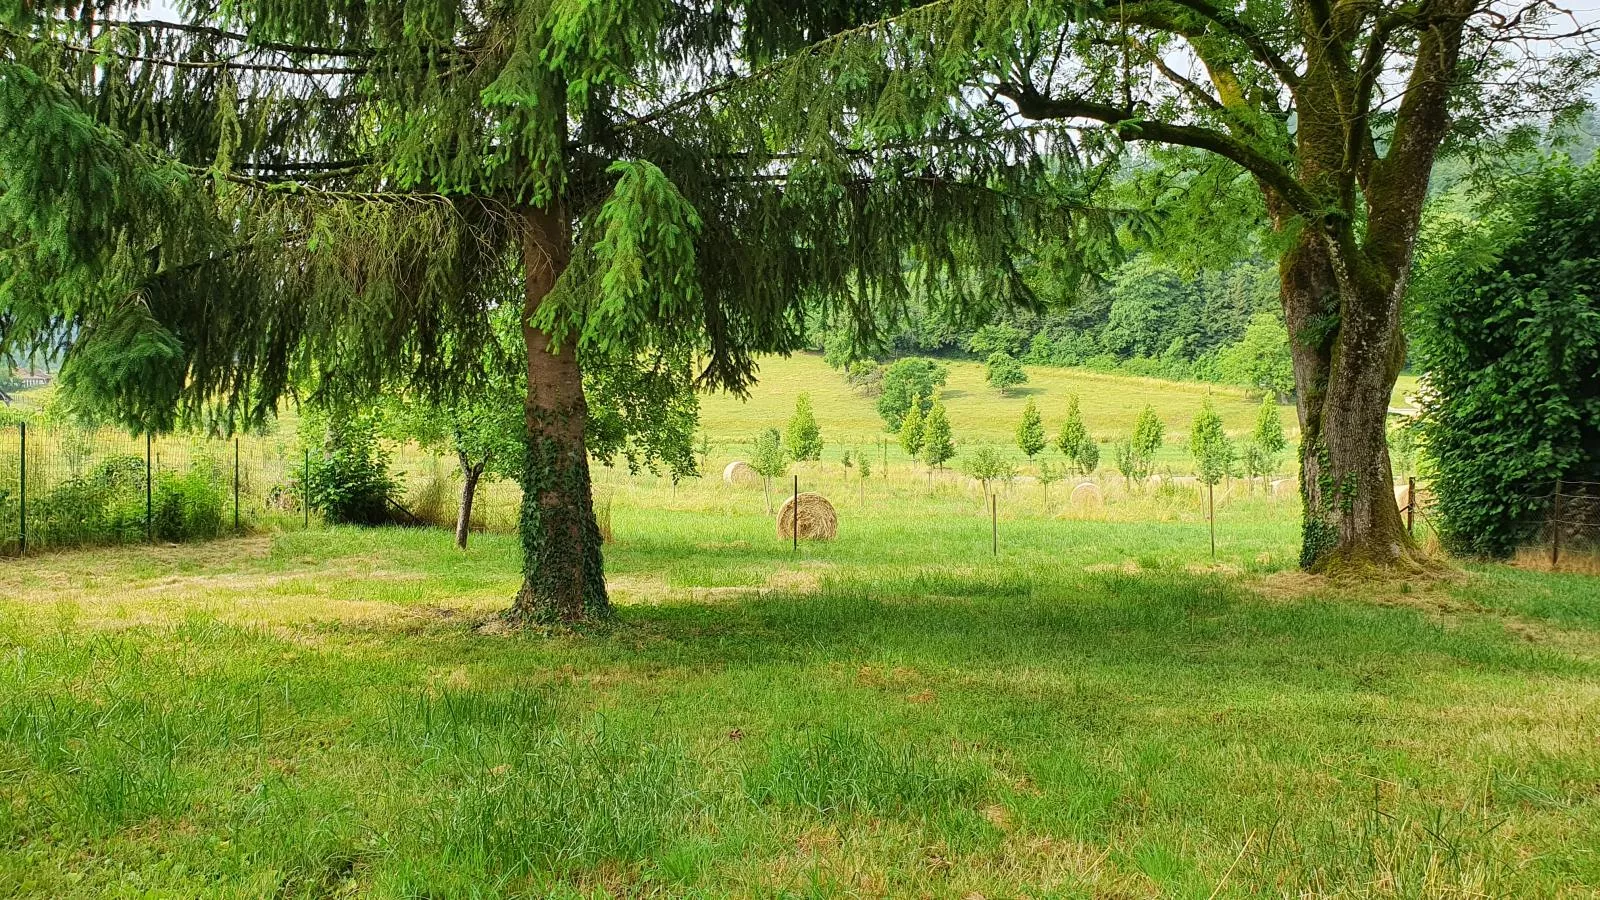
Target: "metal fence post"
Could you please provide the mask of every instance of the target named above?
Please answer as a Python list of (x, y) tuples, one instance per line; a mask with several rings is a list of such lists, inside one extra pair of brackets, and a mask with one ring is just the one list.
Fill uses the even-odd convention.
[(236, 435), (235, 442), (235, 451), (233, 488), (234, 510), (234, 532), (239, 533), (240, 525), (240, 440)]
[(997, 495), (990, 494), (992, 537), (992, 555), (998, 556), (998, 537), (997, 514)]
[(146, 520), (147, 542), (154, 543), (153, 524), (153, 477), (152, 473), (153, 441), (151, 433), (147, 431), (146, 436)]
[(20, 445), (19, 468), (19, 555), (25, 555), (27, 548), (27, 524), (26, 511), (27, 489), (27, 427), (26, 422), (19, 422), (19, 437)]
[(792, 511), (792, 527), (793, 551), (797, 553), (798, 549), (798, 510), (799, 506), (798, 501), (798, 474), (794, 476), (793, 488)]

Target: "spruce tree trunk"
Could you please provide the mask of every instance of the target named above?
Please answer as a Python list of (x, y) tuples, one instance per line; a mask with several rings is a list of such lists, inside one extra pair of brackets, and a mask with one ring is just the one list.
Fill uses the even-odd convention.
[(476, 490), (483, 470), (483, 465), (474, 466), (466, 454), (458, 451), (458, 457), (463, 474), (463, 482), (456, 528), (456, 543), (459, 549), (467, 549), (469, 531)]
[(550, 335), (532, 325), (531, 318), (564, 271), (570, 256), (570, 236), (564, 215), (558, 210), (530, 210), (524, 214), (523, 260), (527, 285), (523, 329), (527, 358), (526, 410), (527, 450), (521, 479), (523, 492), (519, 526), (524, 554), (524, 581), (512, 611), (513, 618), (551, 623), (570, 624), (609, 616), (611, 611), (603, 576), (601, 537), (594, 515), (585, 439), (587, 408), (572, 334), (558, 348)]
[(1301, 495), (1304, 502), (1301, 567), (1314, 572), (1363, 567), (1404, 568), (1418, 565), (1415, 547), (1405, 530), (1396, 502), (1386, 438), (1387, 405), (1404, 358), (1399, 296), (1403, 284), (1383, 290), (1359, 272), (1359, 261), (1340, 276), (1327, 240), (1308, 227), (1280, 261), (1282, 297), (1290, 335), (1301, 429)]

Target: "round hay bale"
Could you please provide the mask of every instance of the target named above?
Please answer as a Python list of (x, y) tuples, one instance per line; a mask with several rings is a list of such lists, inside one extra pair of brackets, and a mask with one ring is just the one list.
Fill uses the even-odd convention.
[[(792, 540), (798, 525), (799, 538), (809, 540), (833, 540), (837, 534), (837, 515), (831, 503), (819, 493), (803, 492), (796, 497), (791, 496), (785, 502), (776, 517), (777, 535), (780, 539)], [(799, 505), (796, 512), (796, 499)]]
[(1294, 495), (1298, 493), (1298, 480), (1291, 478), (1286, 479), (1278, 479), (1271, 482), (1271, 492), (1274, 497), (1285, 497)]
[(739, 460), (735, 460), (726, 466), (723, 473), (723, 478), (726, 484), (743, 487), (756, 486), (761, 485), (761, 476), (749, 463)]
[(1073, 506), (1098, 506), (1103, 504), (1103, 495), (1098, 486), (1092, 482), (1083, 482), (1078, 484), (1072, 489), (1069, 499), (1069, 504)]

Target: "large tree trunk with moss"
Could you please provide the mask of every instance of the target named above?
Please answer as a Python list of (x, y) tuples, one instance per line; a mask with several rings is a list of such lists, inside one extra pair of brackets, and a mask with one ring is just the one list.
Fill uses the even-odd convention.
[(558, 346), (549, 334), (532, 325), (532, 317), (566, 267), (570, 254), (570, 236), (563, 214), (538, 209), (524, 214), (523, 260), (527, 285), (523, 329), (527, 355), (526, 456), (521, 479), (523, 495), (519, 525), (524, 555), (524, 580), (512, 612), (519, 619), (557, 624), (571, 624), (608, 616), (610, 611), (603, 575), (600, 534), (594, 515), (585, 438), (587, 411), (579, 365), (571, 337)]
[(1301, 491), (1304, 504), (1301, 565), (1314, 572), (1365, 566), (1404, 567), (1415, 562), (1414, 546), (1404, 528), (1395, 500), (1386, 436), (1387, 407), (1404, 355), (1397, 289), (1384, 290), (1358, 277), (1340, 278), (1325, 238), (1308, 227), (1280, 263), (1282, 298), (1291, 339), (1301, 432)]

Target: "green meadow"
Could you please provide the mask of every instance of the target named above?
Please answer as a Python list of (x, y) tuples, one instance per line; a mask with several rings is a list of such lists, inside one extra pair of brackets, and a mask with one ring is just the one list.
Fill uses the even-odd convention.
[(1492, 566), (1386, 585), (1335, 585), (1297, 574), (1296, 500), (1236, 492), (1218, 506), (1219, 554), (1213, 561), (1197, 493), (1169, 487), (1081, 508), (1022, 481), (999, 494), (997, 523), (964, 480), (903, 471), (862, 483), (831, 463), (801, 476), (838, 502), (840, 538), (793, 549), (777, 540), (759, 488), (598, 472), (615, 537), (606, 552), (617, 621), (581, 634), (506, 631), (497, 615), (518, 585), (515, 538), (482, 533), (461, 553), (439, 529), (311, 529), (199, 544), (56, 553), (0, 564), (0, 895), (27, 897), (1238, 897), (1276, 895), (1387, 897), (1592, 896), (1600, 880), (1600, 611), (1593, 578)]

